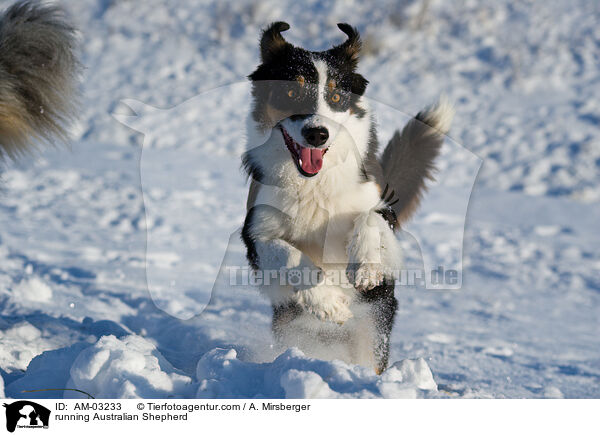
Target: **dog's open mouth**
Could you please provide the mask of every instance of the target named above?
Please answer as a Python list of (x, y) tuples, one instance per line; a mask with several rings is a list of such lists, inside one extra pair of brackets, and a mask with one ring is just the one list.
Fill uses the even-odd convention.
[(323, 163), (323, 155), (327, 152), (327, 148), (321, 149), (310, 147), (305, 147), (297, 143), (288, 133), (283, 126), (279, 126), (286, 144), (293, 158), (300, 173), (308, 178), (314, 176), (321, 170)]

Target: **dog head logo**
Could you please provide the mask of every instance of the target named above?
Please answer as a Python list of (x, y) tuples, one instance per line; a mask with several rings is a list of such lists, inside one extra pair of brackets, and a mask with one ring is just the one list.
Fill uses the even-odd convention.
[[(160, 109), (132, 99), (122, 101), (129, 111), (112, 114), (117, 120), (144, 135), (139, 164), (145, 212), (146, 249), (145, 268), (149, 292), (157, 307), (178, 318), (188, 319), (200, 313), (222, 285), (231, 287), (230, 270), (247, 266), (237, 231), (243, 224), (248, 188), (240, 174), (240, 157), (254, 184), (260, 185), (262, 191), (277, 191), (285, 185), (304, 186), (324, 180), (334, 167), (348, 167), (349, 172), (358, 166), (368, 169), (377, 157), (373, 151), (371, 121), (377, 119), (381, 137), (390, 137), (395, 129), (410, 121), (412, 117), (388, 105), (369, 98), (364, 94), (366, 83), (352, 65), (340, 76), (333, 67), (341, 61), (355, 62), (351, 55), (358, 46), (357, 37), (351, 28), (341, 25), (348, 38), (311, 64), (277, 35), (285, 28), (267, 36), (261, 48), (262, 64), (250, 77), (251, 81), (214, 88), (169, 109)], [(427, 289), (459, 289), (462, 285), (462, 256), (464, 228), (471, 191), (483, 160), (446, 136), (439, 161), (449, 156), (462, 164), (441, 164), (435, 176), (437, 183), (431, 182), (416, 217), (402, 226), (404, 244), (408, 253), (415, 253), (412, 266), (422, 274), (414, 278)], [(291, 70), (303, 72), (292, 76), (270, 76), (271, 72), (287, 72)], [(280, 63), (294, 62), (294, 68), (285, 68)], [(273, 57), (274, 50), (284, 50), (278, 56)], [(320, 205), (326, 215), (328, 203)], [(260, 204), (265, 198), (258, 197), (255, 204)], [(324, 235), (326, 249), (329, 232)]]
[(8, 404), (4, 404), (6, 416), (6, 427), (9, 432), (14, 432), (16, 428), (48, 428), (51, 411), (48, 409), (34, 402), (22, 400)]

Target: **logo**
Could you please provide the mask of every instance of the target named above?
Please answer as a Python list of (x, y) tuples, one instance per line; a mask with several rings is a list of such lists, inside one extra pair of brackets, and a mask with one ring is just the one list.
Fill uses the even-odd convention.
[(6, 409), (6, 427), (9, 432), (14, 432), (16, 428), (48, 428), (51, 411), (43, 406), (31, 401), (22, 400), (9, 404), (2, 404)]
[[(238, 229), (244, 221), (239, 212), (243, 210), (247, 191), (241, 182), (225, 193), (228, 199), (224, 200), (222, 190), (215, 188), (223, 174), (239, 173), (241, 146), (262, 149), (274, 133), (260, 134), (246, 131), (246, 123), (227, 123), (226, 134), (223, 129), (223, 116), (232, 119), (246, 119), (252, 91), (249, 83), (243, 82), (212, 89), (171, 108), (160, 109), (132, 99), (121, 100), (128, 111), (112, 114), (118, 121), (144, 135), (139, 164), (145, 216), (142, 226), (146, 234), (145, 270), (149, 293), (157, 307), (172, 316), (186, 320), (198, 315), (209, 304), (213, 292), (235, 285), (253, 287), (264, 282), (264, 278), (248, 283), (244, 276), (239, 281), (238, 274), (255, 273), (248, 265)], [(403, 249), (415, 254), (406, 265), (390, 271), (399, 285), (420, 287), (433, 290), (458, 290), (462, 287), (463, 267), (463, 239), (470, 197), (482, 160), (451, 138), (445, 137), (443, 152), (460, 161), (462, 165), (441, 165), (436, 175), (437, 182), (428, 183), (428, 192), (421, 206), (422, 219), (416, 219), (402, 226)], [(284, 219), (297, 219), (297, 209), (280, 210), (277, 199), (284, 195), (278, 181), (267, 178), (261, 182), (253, 177), (253, 182), (262, 193), (255, 198), (254, 206), (270, 207), (283, 213)], [(338, 257), (339, 236), (336, 232), (336, 224), (325, 218), (322, 246), (323, 263), (340, 264), (348, 260)], [(390, 120), (390, 126), (402, 128), (412, 117), (394, 108), (363, 96), (381, 120)], [(335, 164), (365, 167), (371, 163), (361, 161), (361, 152), (349, 142), (347, 150), (339, 153)], [(314, 286), (312, 278), (305, 283), (299, 271), (290, 271), (287, 280), (310, 287)], [(325, 217), (336, 211), (327, 209), (329, 202), (324, 202), (316, 213)], [(282, 87), (282, 81), (262, 81), (265, 89)], [(186, 237), (166, 237), (165, 228), (172, 228)], [(185, 300), (193, 294), (195, 304), (172, 304), (172, 300)], [(263, 270), (278, 279), (281, 275), (278, 270)], [(352, 135), (333, 120), (328, 120), (353, 139)], [(199, 174), (207, 174), (209, 182), (199, 182)], [(197, 139), (201, 137), (207, 148), (198, 148)], [(281, 154), (287, 163), (291, 157), (286, 149)], [(332, 279), (345, 282), (345, 275), (339, 274)], [(182, 143), (176, 131), (186, 131)], [(368, 234), (377, 234), (376, 221)], [(465, 182), (457, 184), (453, 181), (465, 178)], [(376, 251), (372, 263), (378, 263)], [(266, 147), (261, 155), (269, 155)]]

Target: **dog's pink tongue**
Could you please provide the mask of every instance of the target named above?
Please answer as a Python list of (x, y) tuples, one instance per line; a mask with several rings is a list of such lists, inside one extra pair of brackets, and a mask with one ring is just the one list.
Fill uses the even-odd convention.
[(323, 158), (324, 150), (304, 147), (300, 147), (300, 154), (301, 166), (304, 172), (311, 174), (316, 174), (321, 170), (323, 162)]

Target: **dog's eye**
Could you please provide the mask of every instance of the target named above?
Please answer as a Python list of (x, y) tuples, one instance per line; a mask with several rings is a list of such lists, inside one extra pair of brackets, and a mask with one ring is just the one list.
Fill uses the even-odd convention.
[(341, 98), (339, 94), (337, 93), (336, 93), (331, 96), (331, 100), (333, 103), (337, 103), (339, 102)]
[(290, 98), (294, 98), (296, 95), (296, 91), (293, 89), (289, 89), (287, 93), (288, 97)]

